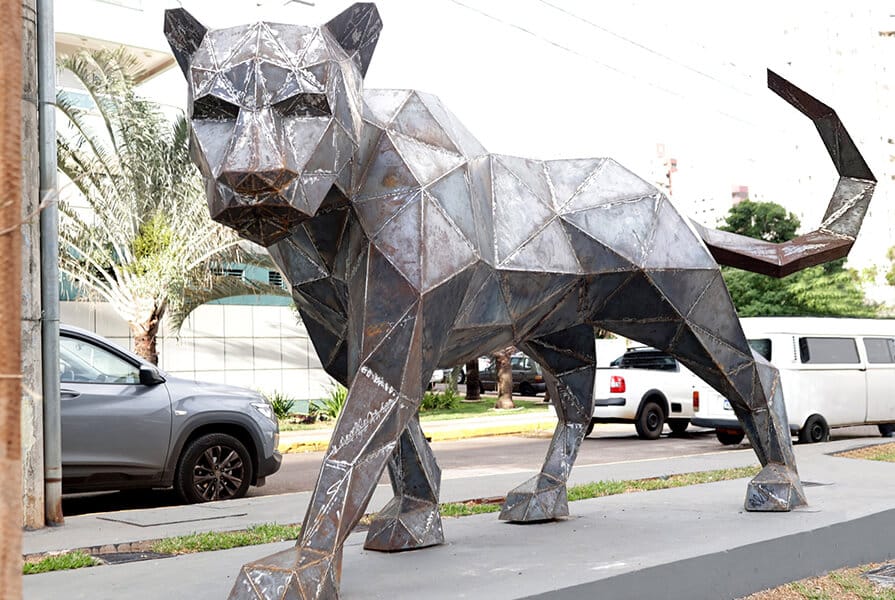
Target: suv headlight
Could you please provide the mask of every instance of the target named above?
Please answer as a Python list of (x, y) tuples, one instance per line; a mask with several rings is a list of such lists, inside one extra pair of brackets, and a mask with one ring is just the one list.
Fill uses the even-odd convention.
[(276, 422), (273, 411), (272, 406), (267, 402), (252, 402), (251, 406), (255, 408), (258, 412), (271, 421)]

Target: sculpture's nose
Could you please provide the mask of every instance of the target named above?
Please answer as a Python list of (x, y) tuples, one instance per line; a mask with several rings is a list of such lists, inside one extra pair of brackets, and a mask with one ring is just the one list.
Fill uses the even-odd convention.
[(240, 111), (232, 136), (235, 141), (228, 150), (223, 162), (218, 179), (237, 193), (247, 195), (257, 195), (284, 190), (298, 176), (297, 171), (287, 168), (282, 141), (277, 133), (278, 129), (274, 114), (268, 109), (253, 111)]
[(296, 177), (296, 173), (285, 168), (260, 171), (254, 171), (228, 170), (221, 173), (220, 180), (239, 194), (254, 195), (280, 191), (290, 184)]

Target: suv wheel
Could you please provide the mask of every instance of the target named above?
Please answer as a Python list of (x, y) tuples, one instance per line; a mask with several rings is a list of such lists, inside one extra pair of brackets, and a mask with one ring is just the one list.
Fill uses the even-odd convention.
[(659, 438), (665, 423), (665, 414), (663, 409), (656, 401), (648, 401), (643, 404), (640, 414), (635, 423), (635, 428), (639, 437), (642, 439), (654, 440)]
[(525, 396), (535, 396), (536, 394), (532, 386), (527, 382), (522, 382), (520, 386), (520, 395)]
[(175, 480), (176, 491), (187, 503), (197, 503), (215, 500), (233, 499), (243, 497), (251, 484), (253, 469), (251, 458), (246, 448), (238, 439), (226, 434), (216, 433), (204, 435), (190, 442), (182, 454)]

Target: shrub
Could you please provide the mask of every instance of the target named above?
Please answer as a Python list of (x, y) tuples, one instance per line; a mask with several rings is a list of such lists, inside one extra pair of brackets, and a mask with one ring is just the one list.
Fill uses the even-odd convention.
[(452, 388), (448, 388), (444, 391), (439, 393), (428, 391), (424, 393), (421, 404), (421, 410), (447, 410), (456, 408), (460, 400), (460, 396)]
[(262, 394), (270, 403), (277, 419), (286, 419), (291, 415), (296, 401), (295, 399), (277, 390), (271, 392)]
[(310, 413), (315, 415), (322, 420), (337, 419), (344, 406), (347, 396), (347, 389), (340, 384), (336, 384), (330, 388), (327, 396), (321, 399), (311, 401), (309, 408)]

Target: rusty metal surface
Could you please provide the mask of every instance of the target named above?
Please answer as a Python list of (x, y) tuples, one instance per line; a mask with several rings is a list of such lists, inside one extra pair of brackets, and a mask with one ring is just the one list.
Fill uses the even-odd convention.
[[(383, 470), (388, 467), (396, 497), (371, 525), (366, 547), (391, 552), (442, 543), (438, 502), (440, 472), (416, 417), (423, 392), (436, 366), (462, 363), (514, 343), (541, 365), (557, 407), (559, 421), (539, 475), (508, 493), (501, 518), (516, 522), (550, 520), (568, 514), (566, 483), (593, 410), (595, 326), (667, 351), (729, 399), (765, 469), (748, 485), (747, 510), (783, 511), (804, 504), (777, 370), (750, 350), (716, 262), (742, 260), (745, 267), (778, 275), (836, 256), (850, 247), (872, 189), (870, 181), (850, 176), (841, 181), (822, 229), (788, 245), (774, 246), (702, 228), (694, 229), (659, 190), (609, 158), (543, 161), (488, 153), (436, 97), (410, 90), (363, 90), (361, 83), (382, 25), (373, 4), (355, 4), (321, 27), (263, 23), (208, 31), (181, 8), (166, 13), (166, 32), (189, 85), (193, 156), (206, 179), (211, 216), (266, 246), (285, 277), (325, 370), (350, 390), (326, 453), (296, 549), (244, 566), (233, 589), (232, 598), (337, 598), (342, 544), (361, 516)], [(834, 160), (846, 173), (865, 175), (824, 106), (788, 84), (774, 82), (794, 104), (820, 119), (822, 137), (840, 152)]]

